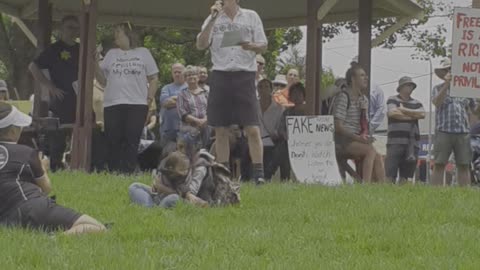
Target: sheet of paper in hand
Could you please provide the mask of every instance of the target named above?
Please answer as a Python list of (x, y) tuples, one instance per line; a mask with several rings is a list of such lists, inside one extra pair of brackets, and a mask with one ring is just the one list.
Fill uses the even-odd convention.
[(287, 117), (288, 141), (289, 155), (291, 166), (296, 177), (299, 182), (309, 184), (321, 184), (329, 186), (334, 186), (341, 185), (342, 181), (336, 160), (334, 136), (334, 121), (332, 116), (294, 116)]
[(246, 30), (242, 29), (238, 29), (240, 30), (229, 31), (225, 32), (222, 40), (221, 47), (222, 48), (236, 46), (238, 46), (243, 43), (248, 42), (249, 42), (247, 38), (247, 34)]

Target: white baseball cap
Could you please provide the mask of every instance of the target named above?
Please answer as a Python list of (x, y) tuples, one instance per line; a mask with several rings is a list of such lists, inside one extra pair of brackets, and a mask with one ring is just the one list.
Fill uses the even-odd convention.
[(32, 118), (29, 116), (21, 112), (15, 107), (7, 103), (1, 102), (0, 103), (0, 129), (5, 128), (10, 126), (25, 127), (30, 126), (32, 122)]

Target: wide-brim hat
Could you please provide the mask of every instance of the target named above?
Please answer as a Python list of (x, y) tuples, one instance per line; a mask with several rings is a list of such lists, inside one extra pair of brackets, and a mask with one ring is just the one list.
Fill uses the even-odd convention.
[(5, 128), (10, 126), (25, 127), (30, 126), (32, 122), (32, 118), (29, 116), (21, 112), (15, 107), (7, 103), (1, 102), (0, 103), (0, 129)]
[(286, 76), (284, 75), (277, 75), (273, 81), (272, 80), (272, 84), (279, 84), (287, 86), (286, 85), (288, 84), (286, 78)]
[(406, 85), (411, 85), (413, 86), (413, 90), (415, 90), (417, 86), (418, 85), (414, 82), (413, 81), (411, 77), (405, 76), (406, 77), (402, 77), (399, 81), (399, 84), (397, 88), (397, 92), (399, 92), (400, 88)]
[(451, 67), (451, 61), (448, 57), (447, 59), (442, 60), (441, 65), (441, 67), (435, 69), (435, 73), (439, 78), (443, 80), (448, 72), (450, 71)]

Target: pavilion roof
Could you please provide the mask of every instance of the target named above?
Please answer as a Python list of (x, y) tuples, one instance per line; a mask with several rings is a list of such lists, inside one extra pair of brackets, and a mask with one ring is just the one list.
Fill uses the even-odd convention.
[[(158, 0), (98, 0), (98, 22), (103, 23), (112, 23), (124, 21), (130, 21), (135, 24), (141, 25), (175, 27), (198, 29), (208, 14), (209, 7), (213, 4), (214, 0), (176, 0), (172, 1)], [(241, 7), (254, 9), (258, 12), (262, 19), (266, 28), (272, 28), (305, 25), (307, 16), (307, 0), (241, 0)], [(374, 19), (389, 17), (403, 18), (418, 14), (422, 11), (420, 7), (410, 0), (373, 0), (373, 15)], [(326, 0), (336, 3), (321, 22), (328, 23), (357, 20), (360, 0), (340, 0), (336, 1)], [(34, 19), (37, 15), (38, 0), (0, 0), (0, 11), (24, 19)], [(81, 0), (49, 0), (53, 5), (53, 20), (59, 20), (63, 15), (80, 13)]]

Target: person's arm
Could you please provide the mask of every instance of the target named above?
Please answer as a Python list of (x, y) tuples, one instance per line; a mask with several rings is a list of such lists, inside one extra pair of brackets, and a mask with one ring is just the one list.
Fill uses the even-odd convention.
[(374, 110), (374, 111), (370, 121), (370, 126), (373, 130), (374, 131), (375, 130), (382, 124), (385, 117), (386, 105), (383, 90), (378, 86), (374, 86), (377, 88), (375, 92), (374, 90), (375, 95), (373, 99), (372, 98), (373, 103), (372, 101), (371, 109), (373, 106)]
[(111, 59), (112, 51), (111, 49), (110, 52), (109, 50), (103, 59), (101, 59), (101, 57), (100, 52), (96, 52), (95, 55), (95, 61), (94, 59), (95, 65), (95, 72), (94, 74), (97, 81), (99, 85), (103, 88), (105, 88), (107, 83), (107, 77), (105, 73), (108, 72), (109, 67), (111, 63)]
[(52, 191), (51, 181), (50, 180), (47, 174), (45, 172), (44, 176), (41, 177), (36, 179), (35, 180), (36, 185), (39, 186), (43, 193), (44, 193), (47, 195), (51, 193)]
[(157, 119), (156, 115), (152, 114), (150, 117), (150, 120), (148, 124), (147, 123), (147, 128), (148, 130), (152, 130), (155, 126), (157, 121)]
[(209, 203), (204, 200), (196, 196), (189, 192), (188, 192), (184, 195), (184, 199), (188, 202), (196, 206), (205, 208), (208, 207)]
[(191, 115), (184, 115), (182, 118), (183, 121), (188, 124), (192, 126), (199, 127), (201, 127), (204, 121), (205, 120), (201, 119), (195, 117)]
[(161, 107), (167, 109), (172, 109), (177, 107), (177, 96), (170, 96), (168, 86), (166, 86), (161, 90), (160, 101)]
[(404, 121), (414, 120), (414, 119), (404, 114), (399, 110), (400, 104), (397, 100), (391, 98), (387, 100), (387, 110), (388, 110), (387, 114), (388, 118)]
[(149, 85), (148, 86), (148, 94), (147, 101), (149, 107), (153, 101), (154, 103), (155, 93), (157, 91), (158, 85), (158, 75), (156, 74), (154, 74), (147, 77)]
[(189, 124), (193, 126), (197, 126), (198, 124), (198, 119), (195, 117), (191, 115), (191, 113), (187, 99), (186, 95), (185, 97), (185, 92), (181, 92), (178, 97), (176, 102), (178, 114), (181, 120), (185, 123)]
[(432, 103), (437, 107), (439, 107), (443, 105), (448, 95), (448, 90), (451, 84), (446, 82), (440, 86), (439, 89), (435, 89), (433, 98), (432, 99)]
[(40, 159), (40, 153), (34, 150), (32, 150), (29, 160), (29, 164), (31, 171), (32, 175), (34, 179), (33, 183), (39, 187), (45, 195), (48, 195), (52, 190), (51, 182), (46, 172), (48, 168), (43, 167), (47, 165), (47, 164), (42, 163)]
[(413, 119), (414, 120), (424, 119), (425, 117), (425, 111), (422, 105), (419, 109), (413, 110), (415, 109), (408, 109), (402, 106), (400, 106), (399, 111), (404, 115)]
[(396, 109), (390, 110), (388, 113), (388, 117), (393, 119), (405, 121), (413, 120), (415, 119), (411, 117), (406, 115), (400, 111), (397, 107)]
[(268, 46), (264, 43), (259, 43), (247, 42), (249, 43), (245, 43), (241, 44), (242, 48), (245, 50), (249, 50), (255, 52), (256, 54), (260, 54), (266, 51)]
[(196, 196), (197, 195), (204, 180), (207, 175), (207, 171), (208, 171), (206, 166), (196, 166), (192, 173), (191, 182), (190, 180), (189, 187), (189, 192), (194, 195)]
[(159, 174), (154, 179), (152, 186), (152, 191), (155, 193), (168, 194), (166, 195), (173, 194), (177, 194), (176, 190), (172, 189), (174, 188), (169, 187), (163, 183), (162, 179), (163, 175)]
[(48, 79), (42, 71), (40, 67), (34, 62), (31, 62), (29, 66), (29, 70), (31, 73), (34, 79), (38, 82), (49, 91), (49, 94), (55, 98), (62, 100), (64, 96), (64, 94), (62, 90), (57, 88), (52, 81)]
[[(212, 30), (219, 13), (223, 10), (221, 1), (216, 1), (216, 2), (210, 9), (211, 14), (208, 17), (203, 24), (201, 32), (198, 34), (196, 42), (196, 46), (198, 50), (204, 50), (209, 49), (212, 36)], [(217, 14), (217, 16), (214, 16), (215, 11)]]
[(106, 86), (107, 80), (105, 75), (101, 67), (100, 68), (100, 63), (97, 61), (95, 64), (95, 78), (101, 87), (103, 88)]
[(362, 136), (355, 134), (351, 132), (343, 126), (344, 121), (340, 119), (335, 118), (334, 124), (335, 126), (335, 133), (339, 134), (340, 135), (353, 141), (359, 142), (360, 143), (367, 144), (371, 143), (367, 139), (362, 137)]
[(263, 26), (263, 23), (258, 15), (259, 14), (255, 14), (255, 21), (254, 26), (253, 41), (242, 44), (241, 45), (244, 50), (249, 50), (255, 52), (256, 54), (260, 54), (266, 51), (268, 47), (268, 40), (267, 40)]
[(147, 103), (149, 107), (150, 107), (155, 98), (155, 94), (158, 88), (158, 76), (159, 70), (157, 64), (150, 51), (146, 48), (142, 48), (140, 52), (141, 52), (143, 61), (145, 65), (145, 72), (147, 76), (148, 84), (148, 90)]

